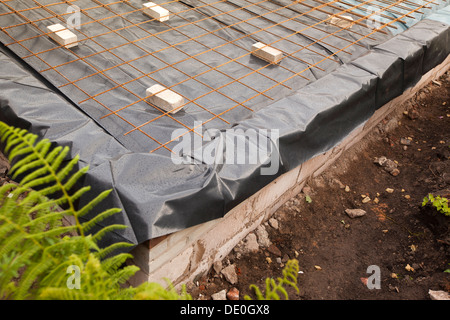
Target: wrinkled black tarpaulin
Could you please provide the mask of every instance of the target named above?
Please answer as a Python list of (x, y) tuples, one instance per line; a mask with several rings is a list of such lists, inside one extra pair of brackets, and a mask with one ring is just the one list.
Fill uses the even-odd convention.
[[(121, 208), (123, 212), (103, 221), (102, 226), (120, 222), (129, 228), (112, 233), (105, 237), (104, 244), (122, 241), (138, 244), (155, 237), (167, 234), (220, 217), (236, 205), (272, 181), (278, 176), (336, 145), (354, 129), (365, 122), (375, 110), (416, 83), (422, 75), (444, 60), (450, 52), (450, 13), (447, 6), (434, 15), (435, 20), (425, 19), (403, 32), (387, 40), (382, 36), (378, 44), (368, 52), (352, 47), (355, 59), (337, 67), (332, 63), (321, 65), (327, 72), (310, 71), (307, 76), (317, 80), (310, 83), (299, 81), (287, 84), (298, 89), (288, 95), (280, 88), (285, 97), (270, 104), (255, 100), (253, 114), (242, 108), (228, 119), (233, 125), (233, 129), (279, 129), (280, 169), (276, 175), (260, 175), (261, 165), (210, 165), (200, 162), (189, 165), (175, 165), (165, 153), (148, 153), (149, 142), (132, 135), (123, 136), (124, 126), (109, 116), (106, 121), (99, 121), (100, 115), (94, 105), (76, 105), (73, 101), (80, 100), (77, 92), (57, 90), (58, 78), (48, 74), (45, 79), (30, 68), (36, 61), (19, 62), (14, 53), (3, 47), (0, 54), (0, 120), (12, 125), (23, 127), (57, 144), (71, 147), (72, 156), (80, 154), (80, 166), (91, 166), (83, 183), (92, 187), (92, 196), (82, 198), (80, 205), (87, 203), (93, 196), (106, 189), (113, 189), (112, 195), (91, 214), (113, 207)], [(186, 124), (203, 118), (201, 113), (192, 108), (179, 115)], [(104, 98), (112, 104), (125, 105), (132, 101), (124, 94)], [(160, 126), (162, 133), (168, 134), (175, 129), (172, 122)], [(221, 122), (214, 122), (204, 128), (226, 129)], [(242, 30), (231, 30), (227, 36), (232, 38), (240, 35)], [(149, 112), (138, 108), (132, 116), (138, 117)], [(148, 87), (148, 83), (140, 83), (136, 90)], [(307, 38), (299, 36), (297, 40), (308, 42)], [(105, 60), (105, 67), (114, 61)], [(316, 50), (329, 50), (318, 46)], [(340, 60), (349, 59), (342, 54)], [(118, 73), (117, 77), (130, 75)], [(311, 55), (311, 62), (318, 58)], [(220, 23), (232, 24), (232, 20)], [(180, 91), (191, 89), (179, 87)], [(219, 104), (217, 112), (224, 106)], [(187, 156), (196, 158), (195, 153)], [(176, 75), (165, 74), (169, 78)], [(188, 4), (192, 0), (183, 0)], [(215, 12), (203, 12), (211, 15)]]

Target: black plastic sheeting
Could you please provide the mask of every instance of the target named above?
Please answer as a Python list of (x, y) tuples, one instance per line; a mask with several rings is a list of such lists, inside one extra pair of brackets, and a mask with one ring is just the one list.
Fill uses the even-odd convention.
[[(191, 100), (206, 95), (195, 101), (215, 114), (227, 112), (220, 117), (233, 125), (253, 116), (255, 112), (274, 102), (261, 95), (257, 96), (246, 86), (235, 83), (210, 93), (211, 89), (189, 78), (188, 75), (196, 75), (195, 79), (216, 88), (231, 82), (222, 72), (237, 78), (249, 74), (240, 81), (261, 92), (277, 83), (257, 73), (251, 74), (243, 65), (255, 69), (266, 66), (265, 62), (248, 54), (248, 49), (256, 42), (271, 43), (278, 41), (275, 46), (284, 52), (290, 53), (301, 50), (298, 54), (283, 58), (283, 68), (270, 66), (261, 71), (269, 77), (281, 81), (291, 76), (293, 72), (302, 72), (301, 77), (297, 76), (284, 83), (292, 89), (279, 85), (265, 93), (273, 97), (285, 96), (326, 75), (340, 66), (367, 52), (367, 48), (382, 43), (392, 37), (391, 28), (385, 28), (386, 34), (376, 33), (334, 55), (336, 61), (323, 58), (358, 39), (357, 34), (366, 35), (369, 29), (360, 25), (351, 26), (353, 31), (341, 30), (336, 37), (330, 36), (319, 42), (315, 39), (321, 39), (341, 28), (324, 23), (319, 26), (323, 31), (309, 27), (328, 16), (320, 11), (316, 19), (303, 15), (300, 10), (311, 10), (303, 4), (280, 9), (289, 4), (290, 0), (271, 0), (258, 5), (249, 5), (262, 2), (258, 0), (229, 0), (224, 2), (209, 0), (183, 0), (169, 3), (172, 12), (184, 12), (170, 20), (171, 31), (168, 26), (157, 22), (152, 22), (142, 13), (134, 14), (132, 21), (142, 27), (122, 29), (130, 24), (119, 17), (106, 20), (104, 24), (94, 23), (80, 28), (80, 45), (70, 50), (62, 48), (51, 50), (55, 44), (47, 37), (40, 37), (50, 23), (62, 23), (56, 18), (46, 18), (49, 14), (41, 9), (28, 12), (29, 20), (38, 21), (31, 26), (24, 18), (13, 15), (2, 16), (1, 26), (24, 24), (8, 29), (6, 33), (0, 32), (0, 41), (6, 44), (14, 43), (14, 39), (37, 38), (8, 46), (18, 56), (29, 56), (30, 52), (21, 45), (31, 48), (33, 52), (40, 52), (39, 57), (27, 57), (26, 62), (35, 70), (47, 70), (51, 66), (60, 65), (57, 72), (51, 69), (41, 73), (44, 77), (130, 151), (140, 152), (154, 149), (160, 145), (145, 135), (150, 135), (163, 143), (169, 140), (173, 131), (179, 128), (179, 124), (168, 117), (163, 117), (140, 129), (146, 134), (137, 131), (123, 135), (133, 129), (130, 124), (115, 116), (102, 117), (109, 113), (101, 104), (112, 110), (117, 110), (126, 105), (135, 104), (120, 112), (121, 116), (134, 124), (160, 117), (161, 111), (151, 108), (143, 101), (134, 103), (145, 95), (145, 90), (157, 81), (167, 87), (180, 83), (170, 88)], [(174, 116), (179, 121), (192, 129), (197, 121), (204, 122), (212, 117), (210, 113), (191, 102)], [(230, 125), (216, 117), (204, 124), (205, 129), (227, 129)], [(88, 10), (89, 18), (99, 19), (112, 13), (102, 8)], [(119, 6), (111, 6), (116, 14), (126, 14), (131, 8)], [(240, 106), (229, 112), (225, 111), (252, 96), (256, 96), (245, 104), (250, 110)], [(92, 6), (91, 0), (81, 0), (76, 3), (82, 8)], [(65, 13), (66, 4), (51, 7), (57, 13)], [(86, 98), (113, 88), (107, 93), (83, 102)], [(16, 6), (26, 8), (27, 1), (15, 0)], [(142, 0), (133, 0), (128, 2), (139, 8)], [(238, 60), (231, 63), (220, 54)], [(161, 148), (157, 153), (169, 155), (168, 151)], [(187, 41), (186, 34), (200, 42)], [(83, 79), (72, 84), (66, 85), (69, 80)], [(305, 0), (306, 5), (318, 5), (310, 0)], [(273, 27), (280, 20), (294, 19), (290, 20)], [(166, 63), (175, 63), (176, 68), (168, 67)], [(151, 78), (143, 77), (143, 73), (151, 73)], [(118, 83), (128, 83), (120, 88), (116, 88)], [(97, 41), (82, 40), (91, 36)], [(339, 13), (338, 9), (330, 8), (330, 12)], [(108, 31), (99, 40), (95, 37)], [(55, 0), (40, 0), (45, 4)], [(0, 7), (0, 13), (10, 9)], [(220, 30), (207, 35), (208, 30)], [(320, 62), (318, 68), (309, 66)], [(278, 13), (266, 14), (270, 9)], [(134, 44), (128, 44), (127, 40), (135, 40)], [(172, 47), (168, 46), (172, 43), (182, 43)], [(123, 61), (138, 59), (128, 64)], [(121, 31), (111, 33), (108, 29)], [(189, 21), (198, 21), (193, 26)], [(213, 7), (204, 4), (215, 3)], [(209, 71), (211, 66), (218, 69)], [(78, 56), (89, 58), (80, 60)], [(107, 70), (100, 75), (99, 70)], [(188, 58), (186, 62), (176, 63)]]
[[(93, 196), (106, 189), (113, 189), (111, 196), (90, 215), (112, 207), (119, 207), (124, 211), (102, 222), (102, 226), (114, 223), (127, 224), (127, 229), (110, 233), (104, 240), (105, 244), (122, 241), (138, 244), (150, 239), (218, 218), (282, 174), (296, 167), (309, 159), (334, 147), (354, 129), (365, 122), (380, 107), (416, 83), (424, 74), (444, 60), (450, 54), (450, 13), (447, 7), (439, 12), (439, 20), (424, 19), (405, 31), (379, 44), (358, 58), (339, 66), (327, 74), (317, 76), (315, 81), (301, 87), (295, 92), (270, 104), (266, 104), (250, 115), (236, 114), (233, 130), (262, 129), (279, 129), (278, 145), (268, 138), (266, 143), (272, 145), (272, 152), (280, 157), (270, 157), (278, 160), (279, 171), (272, 175), (262, 175), (260, 170), (268, 165), (254, 164), (207, 164), (200, 161), (182, 165), (173, 163), (169, 155), (158, 153), (147, 153), (149, 145), (143, 145), (136, 141), (123, 141), (116, 127), (97, 122), (98, 116), (86, 113), (86, 109), (71, 102), (71, 95), (56, 89), (53, 78), (45, 79), (20, 60), (12, 51), (3, 47), (0, 53), (0, 120), (12, 125), (27, 129), (43, 138), (49, 139), (57, 145), (69, 146), (73, 155), (80, 154), (80, 166), (91, 166), (82, 184), (92, 186), (92, 195), (81, 199), (80, 205), (87, 203)], [(249, 140), (244, 138), (246, 150), (253, 150)], [(222, 137), (218, 135), (209, 144), (218, 143)], [(184, 156), (195, 160), (195, 152)]]

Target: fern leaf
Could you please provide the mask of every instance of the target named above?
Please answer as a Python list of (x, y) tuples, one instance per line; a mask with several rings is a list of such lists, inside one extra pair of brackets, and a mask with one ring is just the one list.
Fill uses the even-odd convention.
[[(124, 254), (119, 254), (108, 258), (103, 260), (102, 261), (102, 268), (107, 272), (112, 274), (114, 272), (121, 266), (129, 259), (133, 257), (131, 254), (127, 254), (123, 253)], [(99, 259), (102, 259), (97, 256), (99, 255), (95, 256)]]
[(2, 275), (0, 278), (0, 288), (5, 287), (8, 282), (12, 281), (13, 278), (19, 277), (18, 270), (25, 266), (29, 264), (31, 259), (35, 256), (35, 254), (39, 252), (40, 248), (36, 246), (30, 248), (23, 253), (18, 255), (13, 252), (13, 259), (10, 260), (8, 264), (3, 266), (0, 269)]
[(64, 187), (66, 190), (70, 190), (76, 182), (78, 182), (81, 177), (86, 174), (89, 169), (89, 166), (87, 166), (83, 168), (79, 170), (79, 171), (72, 175), (64, 185)]
[(78, 217), (82, 217), (83, 216), (88, 212), (95, 206), (103, 200), (110, 194), (111, 190), (106, 190), (101, 193), (87, 204), (81, 209), (80, 210), (76, 212), (76, 214)]
[(51, 164), (51, 168), (56, 172), (60, 167), (62, 163), (66, 157), (70, 150), (67, 146), (65, 147), (63, 147), (61, 151), (55, 158), (52, 162)]
[(17, 291), (14, 295), (16, 299), (21, 300), (26, 298), (29, 294), (29, 289), (33, 284), (45, 271), (49, 269), (53, 262), (52, 260), (43, 258), (40, 263), (36, 264), (31, 268), (27, 269), (23, 276)]
[(0, 187), (0, 201), (3, 201), (4, 198), (8, 196), (5, 194), (8, 194), (14, 190), (14, 189), (18, 188), (18, 186), (14, 184), (7, 184)]
[(18, 244), (25, 239), (26, 234), (20, 233), (16, 233), (8, 237), (8, 238), (5, 242), (1, 244), (0, 251), (0, 256), (7, 255), (12, 251), (17, 248)]
[(12, 135), (8, 140), (7, 145), (12, 147), (10, 151), (8, 147), (4, 150), (9, 153), (10, 160), (20, 155), (25, 154), (31, 151), (33, 145), (37, 139), (36, 135), (29, 134), (24, 130), (18, 131), (16, 136)]
[(133, 299), (138, 300), (192, 300), (192, 297), (186, 293), (185, 286), (183, 286), (181, 294), (178, 294), (173, 287), (169, 287), (169, 290), (167, 290), (161, 285), (157, 283), (147, 283), (142, 284), (135, 289)]
[[(4, 238), (8, 235), (7, 234), (14, 230), (14, 225), (10, 224), (2, 224), (4, 225), (0, 225), (0, 238)], [(2, 217), (0, 217), (0, 222), (2, 219)]]
[[(297, 284), (297, 276), (299, 268), (298, 265), (298, 261), (294, 259), (288, 261), (285, 267), (282, 272), (284, 278), (277, 278), (278, 284), (274, 279), (266, 278), (266, 286), (265, 295), (263, 295), (260, 289), (255, 285), (250, 285), (250, 289), (254, 289), (256, 296), (258, 300), (280, 300), (278, 293), (284, 294), (283, 295), (286, 300), (288, 299), (288, 294), (284, 286), (290, 286), (294, 288), (298, 294), (299, 290)], [(249, 300), (251, 299), (247, 294), (243, 299)]]
[[(67, 268), (70, 266), (78, 266), (82, 264), (81, 258), (76, 261), (70, 258), (55, 266), (46, 276), (42, 278), (41, 283), (40, 283), (42, 287), (62, 287), (67, 285), (67, 281), (68, 277), (67, 272)], [(71, 256), (77, 256), (72, 254)]]
[[(254, 290), (257, 300), (264, 300), (264, 297), (260, 289), (260, 288), (253, 284), (252, 283), (249, 287), (249, 288)], [(247, 294), (244, 298), (246, 300), (250, 300), (250, 298)]]
[(79, 155), (76, 155), (73, 159), (68, 162), (62, 169), (58, 170), (57, 176), (58, 178), (58, 180), (62, 181), (67, 177), (79, 160)]
[[(40, 165), (40, 161), (35, 153), (30, 153), (29, 155), (15, 163), (11, 168), (10, 171), (15, 173), (15, 176), (17, 176)], [(37, 152), (42, 156), (40, 157), (45, 157), (51, 145), (47, 138), (39, 142), (35, 147), (36, 152)]]
[(121, 210), (117, 208), (112, 208), (114, 209), (109, 209), (99, 214), (90, 220), (83, 223), (82, 225), (82, 229), (84, 232), (88, 232), (95, 224), (97, 224), (108, 217), (120, 212), (121, 212)]
[(97, 300), (92, 294), (84, 292), (80, 292), (80, 290), (65, 288), (61, 288), (47, 287), (40, 293), (39, 298), (43, 300)]
[(111, 232), (115, 230), (125, 229), (126, 227), (127, 226), (116, 224), (112, 224), (114, 225), (111, 225), (104, 227), (96, 233), (93, 235), (92, 240), (95, 242), (93, 243), (98, 243), (106, 233)]
[(57, 236), (77, 230), (77, 226), (73, 225), (74, 226), (67, 226), (51, 229), (47, 231), (31, 234), (27, 236), (27, 239), (31, 239), (36, 238), (40, 239), (53, 237)]
[(111, 245), (96, 252), (96, 256), (100, 259), (102, 259), (106, 257), (117, 250), (122, 249), (133, 246), (133, 244), (124, 242), (118, 242)]
[(50, 223), (54, 221), (62, 219), (62, 218), (64, 215), (64, 213), (62, 212), (53, 212), (44, 215), (38, 218), (33, 219), (29, 222), (23, 225), (26, 228), (31, 228), (36, 225), (42, 225), (48, 223)]
[[(86, 187), (81, 188), (75, 192), (72, 196), (68, 197), (68, 200), (69, 198), (71, 203), (72, 203), (77, 200), (84, 194), (89, 191), (90, 191), (91, 187), (90, 186), (86, 186)], [(75, 213), (74, 216), (78, 217), (77, 213), (76, 215)]]
[[(40, 166), (42, 164), (41, 163), (40, 159), (36, 159), (36, 157), (34, 154), (30, 154), (30, 155), (21, 160), (16, 163), (11, 167), (10, 172), (14, 173), (12, 177), (14, 179), (21, 174), (25, 172)], [(45, 167), (44, 170), (48, 170)]]
[[(100, 222), (121, 210), (119, 209), (108, 209), (81, 224), (79, 218), (84, 217), (97, 205), (108, 196), (111, 191), (102, 192), (81, 209), (76, 209), (75, 202), (88, 191), (90, 187), (83, 187), (77, 190), (71, 190), (88, 170), (88, 166), (76, 171), (78, 156), (68, 161), (69, 147), (52, 148), (51, 143), (45, 139), (38, 141), (38, 137), (22, 129), (10, 127), (0, 121), (0, 140), (6, 142), (5, 151), (10, 160), (17, 160), (11, 171), (15, 178), (20, 176), (22, 186), (12, 186), (0, 187), (0, 298), (8, 298), (23, 299), (28, 297), (46, 299), (125, 299), (138, 298), (191, 299), (184, 287), (179, 295), (171, 284), (167, 290), (160, 285), (145, 284), (136, 288), (120, 288), (138, 269), (136, 266), (123, 266), (130, 254), (110, 255), (116, 251), (133, 245), (129, 243), (116, 243), (100, 250), (98, 242), (107, 233), (127, 227), (123, 225), (100, 226)], [(83, 285), (81, 290), (70, 290), (67, 286), (67, 266), (75, 265), (80, 267)], [(62, 226), (61, 220), (64, 215), (72, 215), (75, 219), (75, 226)], [(96, 224), (101, 227), (94, 235), (84, 235)], [(25, 270), (18, 281), (10, 281), (18, 275), (18, 269)], [(64, 234), (74, 230), (78, 231), (78, 235), (69, 237)], [(55, 207), (64, 205), (65, 211), (55, 211)], [(37, 187), (41, 190), (31, 190)]]
[(112, 274), (108, 280), (109, 281), (113, 284), (121, 285), (125, 283), (129, 279), (138, 271), (140, 270), (137, 266), (131, 265), (123, 268), (118, 271), (116, 271)]

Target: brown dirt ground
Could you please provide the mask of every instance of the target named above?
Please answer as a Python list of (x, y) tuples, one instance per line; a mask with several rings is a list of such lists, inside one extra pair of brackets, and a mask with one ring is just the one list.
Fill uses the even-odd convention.
[[(303, 192), (287, 202), (274, 215), (279, 223), (279, 230), (267, 227), (272, 243), (276, 245), (284, 257), (297, 258), (302, 273), (298, 275), (300, 294), (288, 288), (290, 300), (309, 300), (334, 299), (338, 300), (369, 299), (393, 300), (397, 299), (420, 300), (429, 299), (428, 289), (450, 291), (450, 274), (442, 272), (450, 267), (450, 218), (434, 214), (433, 210), (421, 207), (422, 200), (429, 192), (449, 196), (450, 172), (450, 70), (436, 83), (431, 82), (412, 99), (398, 108), (399, 112), (388, 117), (370, 134), (340, 157), (330, 169), (307, 184), (312, 202), (308, 203)], [(239, 282), (233, 286), (212, 270), (195, 284), (188, 286), (193, 299), (210, 299), (211, 295), (223, 289), (238, 288), (241, 300), (247, 294), (254, 297), (249, 284), (255, 284), (263, 289), (266, 277), (278, 278), (281, 274), (282, 266), (276, 262), (276, 256), (261, 248), (258, 252), (241, 256), (238, 260), (232, 251), (224, 260), (224, 264), (235, 263)], [(378, 265), (381, 271), (381, 289), (368, 289), (361, 279), (371, 276), (366, 272), (369, 265)], [(400, 175), (393, 176), (374, 163), (373, 158), (383, 156), (398, 162)], [(8, 163), (0, 153), (0, 186), (10, 180), (6, 176)], [(365, 216), (352, 219), (343, 212), (348, 208), (362, 208), (368, 212)], [(403, 137), (412, 137), (412, 143), (405, 151), (399, 141)], [(371, 201), (363, 204), (361, 195), (369, 196)], [(386, 193), (385, 188), (394, 188), (394, 193)], [(346, 192), (341, 185), (349, 185), (350, 191)], [(409, 264), (415, 271), (408, 271), (404, 268)], [(266, 257), (271, 257), (272, 263), (267, 262)], [(377, 196), (379, 203), (373, 201)]]
[[(445, 217), (430, 208), (421, 206), (423, 198), (429, 193), (440, 193), (450, 198), (450, 70), (436, 82), (431, 82), (384, 120), (365, 138), (356, 144), (337, 160), (331, 168), (308, 183), (311, 204), (305, 201), (305, 192), (300, 193), (277, 210), (274, 215), (280, 224), (278, 230), (267, 226), (272, 243), (276, 245), (283, 256), (298, 259), (301, 272), (298, 276), (299, 295), (293, 290), (288, 290), (290, 300), (368, 300), (429, 300), (429, 289), (450, 291), (450, 273), (443, 272), (450, 267), (450, 217)], [(254, 296), (249, 284), (255, 284), (264, 289), (266, 276), (276, 278), (281, 275), (282, 265), (276, 262), (276, 255), (263, 249), (237, 258), (233, 251), (223, 260), (224, 266), (234, 262), (238, 276), (238, 284), (232, 285), (212, 270), (189, 288), (194, 299), (210, 299), (212, 294), (224, 289), (235, 287), (239, 290), (241, 300), (245, 294)], [(371, 276), (366, 269), (372, 264), (380, 267), (381, 289), (369, 289), (361, 280)], [(397, 161), (400, 174), (393, 176), (374, 163), (374, 158), (381, 156)], [(368, 213), (362, 217), (351, 219), (345, 212), (346, 208), (362, 208)], [(413, 142), (405, 151), (399, 139), (411, 137)], [(371, 201), (362, 204), (362, 195), (370, 196)], [(350, 191), (346, 192), (342, 185), (349, 185)], [(393, 193), (385, 192), (386, 188), (394, 189)], [(272, 262), (268, 264), (266, 257), (271, 258)], [(379, 203), (373, 203), (375, 198), (379, 199)], [(415, 270), (406, 270), (407, 265)]]

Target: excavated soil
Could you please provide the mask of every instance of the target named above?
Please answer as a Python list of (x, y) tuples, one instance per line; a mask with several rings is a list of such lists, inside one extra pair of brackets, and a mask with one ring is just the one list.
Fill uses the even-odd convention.
[[(222, 262), (224, 268), (233, 263), (237, 276), (237, 283), (232, 284), (219, 272), (213, 270), (193, 284), (187, 284), (194, 299), (211, 299), (211, 295), (224, 289), (228, 291), (233, 287), (239, 290), (239, 300), (247, 294), (254, 298), (253, 290), (249, 289), (251, 283), (263, 288), (266, 277), (278, 278), (286, 260), (295, 258), (299, 261), (298, 287), (300, 293), (288, 288), (289, 300), (319, 300), (323, 299), (362, 300), (370, 299), (385, 300), (430, 300), (429, 290), (442, 290), (450, 292), (450, 273), (443, 272), (450, 267), (450, 219), (429, 206), (422, 207), (423, 198), (430, 193), (450, 197), (450, 71), (446, 72), (438, 81), (431, 82), (384, 120), (366, 137), (356, 144), (337, 160), (331, 168), (309, 182), (302, 192), (280, 207), (273, 216), (278, 222), (277, 230), (266, 222), (265, 227), (276, 250), (262, 247), (256, 252), (237, 254), (234, 249)], [(373, 160), (383, 156), (395, 162), (400, 173), (394, 176)], [(373, 283), (372, 272), (368, 272), (368, 266), (379, 266), (380, 288), (368, 289), (367, 282)], [(363, 217), (350, 218), (344, 210), (359, 208), (367, 212)], [(392, 193), (386, 192), (387, 187), (393, 189)]]

